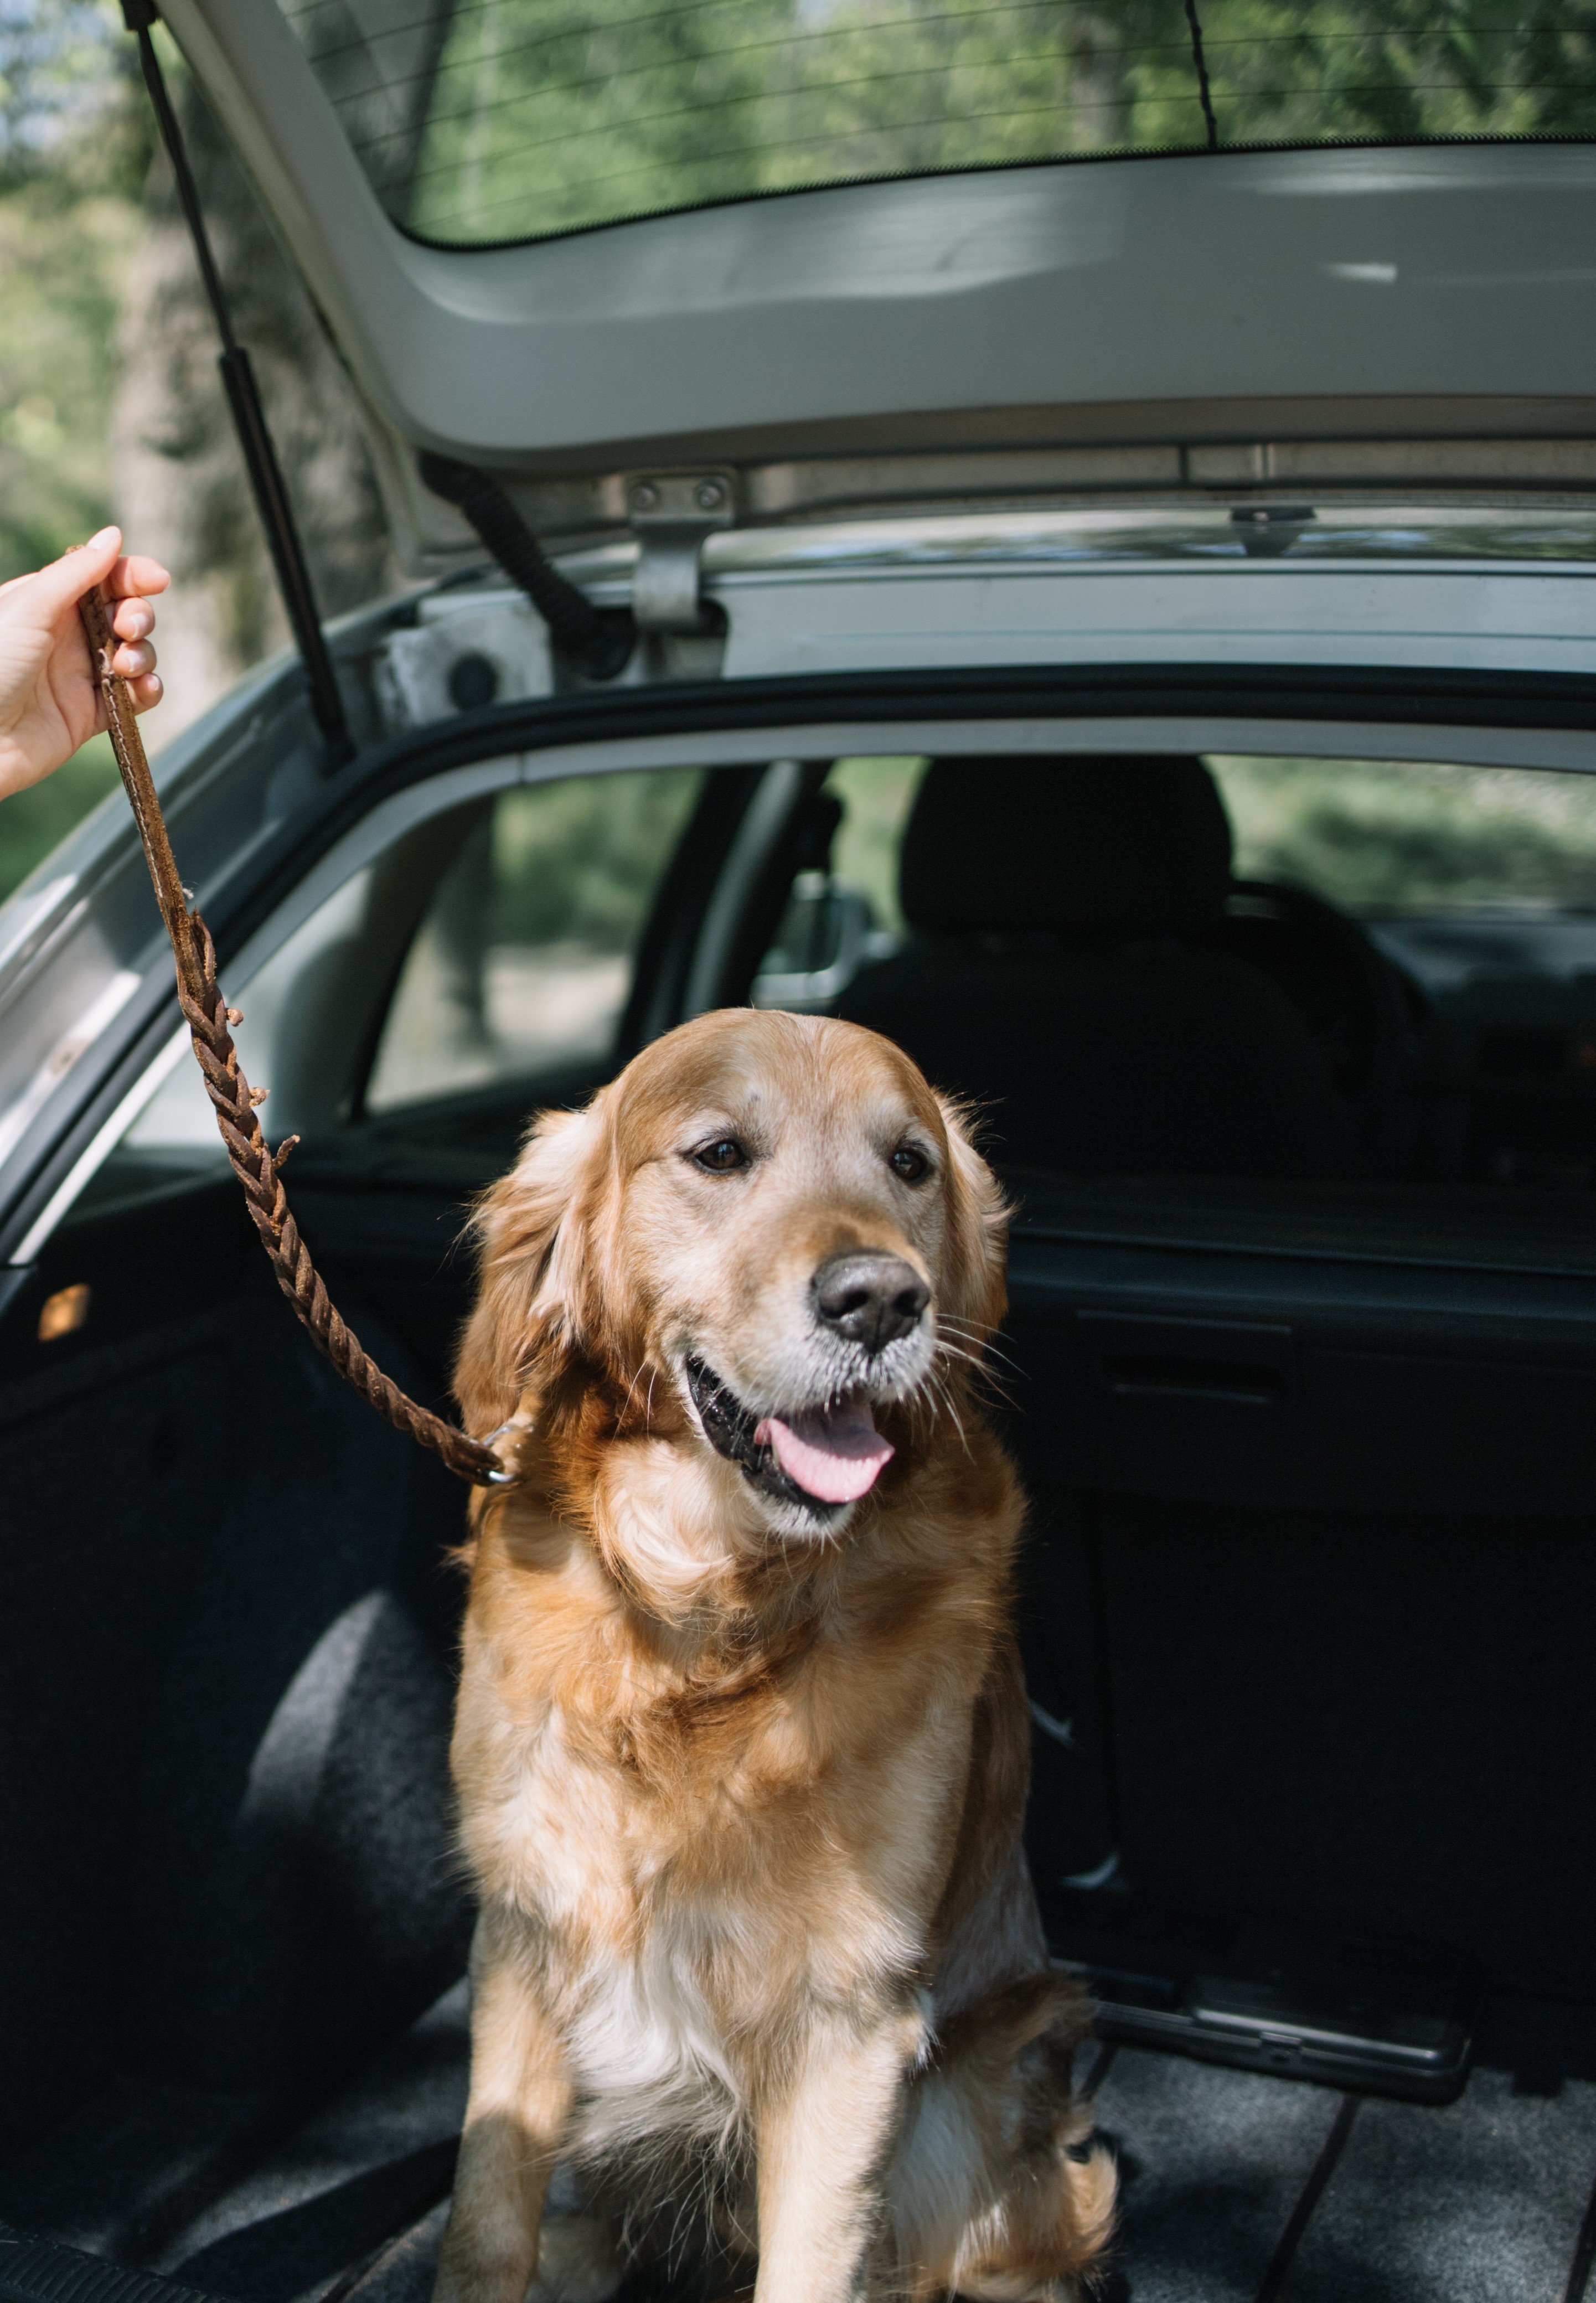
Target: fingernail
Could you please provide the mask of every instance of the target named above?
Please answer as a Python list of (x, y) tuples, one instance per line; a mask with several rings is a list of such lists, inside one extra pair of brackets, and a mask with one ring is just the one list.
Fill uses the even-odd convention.
[(118, 535), (118, 529), (114, 526), (107, 526), (93, 536), (82, 549), (94, 550), (101, 547)]

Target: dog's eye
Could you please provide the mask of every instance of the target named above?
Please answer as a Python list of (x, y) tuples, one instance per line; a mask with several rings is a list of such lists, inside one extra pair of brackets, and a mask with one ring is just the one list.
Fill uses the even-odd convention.
[(706, 1172), (717, 1174), (734, 1172), (749, 1165), (749, 1156), (744, 1145), (736, 1137), (727, 1136), (714, 1141), (695, 1150), (688, 1155), (694, 1163)]
[(914, 1146), (905, 1144), (899, 1146), (891, 1156), (890, 1163), (895, 1172), (902, 1180), (913, 1184), (924, 1180), (930, 1171), (930, 1162), (925, 1154)]

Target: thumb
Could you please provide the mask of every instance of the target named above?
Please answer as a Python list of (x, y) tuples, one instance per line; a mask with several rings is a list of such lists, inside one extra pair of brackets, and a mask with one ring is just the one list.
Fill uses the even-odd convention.
[(108, 576), (119, 557), (122, 541), (121, 530), (114, 526), (102, 529), (86, 544), (69, 551), (33, 576), (34, 606), (42, 621), (51, 622), (62, 611), (75, 604), (94, 586)]

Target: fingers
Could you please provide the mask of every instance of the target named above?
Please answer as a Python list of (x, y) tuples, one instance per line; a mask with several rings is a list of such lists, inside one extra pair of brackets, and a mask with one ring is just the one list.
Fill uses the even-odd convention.
[[(121, 530), (108, 526), (83, 545), (74, 548), (44, 569), (5, 587), (8, 593), (20, 598), (25, 587), (31, 593), (30, 607), (46, 623), (75, 604), (94, 584), (103, 584), (110, 595), (127, 603), (166, 590), (171, 579), (167, 570), (148, 555), (120, 556)], [(129, 628), (121, 619), (130, 611), (126, 604), (117, 610), (116, 627), (120, 637), (135, 640), (144, 637), (153, 627), (153, 615), (143, 629)]]
[(52, 621), (61, 612), (75, 604), (92, 586), (104, 581), (117, 564), (122, 539), (120, 529), (109, 526), (83, 545), (75, 547), (21, 583), (32, 588), (32, 604), (45, 622)]
[(156, 660), (155, 648), (147, 640), (119, 645), (112, 655), (112, 670), (127, 680), (131, 681), (154, 672)]
[(155, 628), (156, 616), (154, 608), (142, 597), (128, 597), (118, 602), (111, 619), (113, 629), (122, 641), (137, 642), (147, 639)]
[[(135, 597), (159, 594), (166, 589), (171, 580), (169, 573), (161, 564), (148, 555), (135, 554), (117, 559), (104, 582), (111, 596)], [(134, 637), (124, 630), (119, 613), (115, 628), (125, 637)]]
[(149, 637), (156, 626), (156, 612), (144, 595), (164, 591), (171, 580), (166, 570), (146, 555), (134, 555), (119, 560), (106, 582), (106, 592), (120, 596), (110, 620), (120, 644), (113, 654), (112, 668), (125, 681), (136, 711), (142, 713), (154, 707), (162, 698), (165, 688), (156, 670), (156, 655)]

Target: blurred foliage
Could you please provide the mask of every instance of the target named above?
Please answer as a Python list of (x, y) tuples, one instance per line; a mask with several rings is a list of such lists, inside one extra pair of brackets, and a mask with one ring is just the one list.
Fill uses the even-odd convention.
[(38, 566), (97, 530), (111, 517), (106, 429), (120, 275), (136, 240), (139, 215), (132, 201), (100, 191), (82, 191), (60, 177), (46, 175), (0, 190), (0, 582)]
[[(152, 144), (131, 47), (113, 0), (0, 0), (0, 582), (35, 568), (106, 524), (111, 514), (106, 434), (120, 285), (139, 229), (139, 198)], [(7, 799), (0, 809), (0, 901), (43, 859), (118, 780), (107, 738), (100, 738), (46, 782)]]
[[(1220, 143), (1313, 141), (1336, 138), (1414, 139), (1453, 135), (1591, 134), (1596, 127), (1596, 7), (1582, 0), (1322, 0), (1303, 6), (1291, 0), (1203, 0), (1199, 10)], [(1185, 140), (1186, 91), (1170, 84), (1166, 59), (1151, 59), (1130, 69), (1132, 144)]]
[(1352, 912), (1405, 911), (1498, 904), (1573, 907), (1596, 907), (1596, 777), (1548, 771), (1483, 769), (1447, 764), (1210, 757), (1234, 828), (1237, 876), (1296, 882)]
[[(379, 191), (410, 230), (443, 240), (509, 239), (662, 208), (803, 185), (1093, 151), (1202, 146), (1206, 137), (1183, 0), (460, 0), (451, 12), (438, 4), (367, 41), (342, 0), (290, 0), (289, 11)], [(1199, 14), (1221, 143), (1473, 134), (1589, 133), (1596, 124), (1596, 6), (1587, 0), (1203, 0)]]
[[(216, 372), (215, 332), (164, 157), (155, 165), (154, 121), (117, 0), (0, 0), (0, 581), (38, 565), (114, 518), (172, 569), (175, 584), (159, 614), (167, 670), (182, 664), (183, 682), (148, 731), (158, 744), (286, 634)], [(173, 42), (156, 35), (240, 328), (249, 342), (324, 611), (335, 615), (385, 589), (393, 579), (388, 544), (350, 386), (232, 153), (194, 93)], [(0, 808), (0, 898), (114, 780), (103, 747), (66, 772)]]
[(832, 867), (835, 875), (868, 895), (879, 924), (899, 933), (904, 926), (898, 892), (898, 857), (910, 808), (926, 763), (921, 756), (885, 756), (841, 758), (832, 764), (825, 789), (842, 802), (844, 814), (832, 846)]
[(96, 737), (55, 774), (0, 803), (0, 903), (33, 871), (104, 797), (120, 785), (108, 737)]
[(97, 0), (0, 0), (0, 581), (34, 567), (97, 528), (110, 517), (106, 443), (114, 341), (122, 282), (138, 234), (139, 193), (151, 153), (147, 109), (118, 10)]
[(494, 814), (492, 908), (486, 941), (493, 946), (575, 943), (599, 951), (630, 951), (700, 788), (701, 771), (683, 770), (586, 777), (519, 789), (500, 798)]
[(136, 50), (114, 0), (0, 0), (0, 189), (63, 170), (81, 184), (137, 198), (154, 146), (154, 131), (139, 89)]

